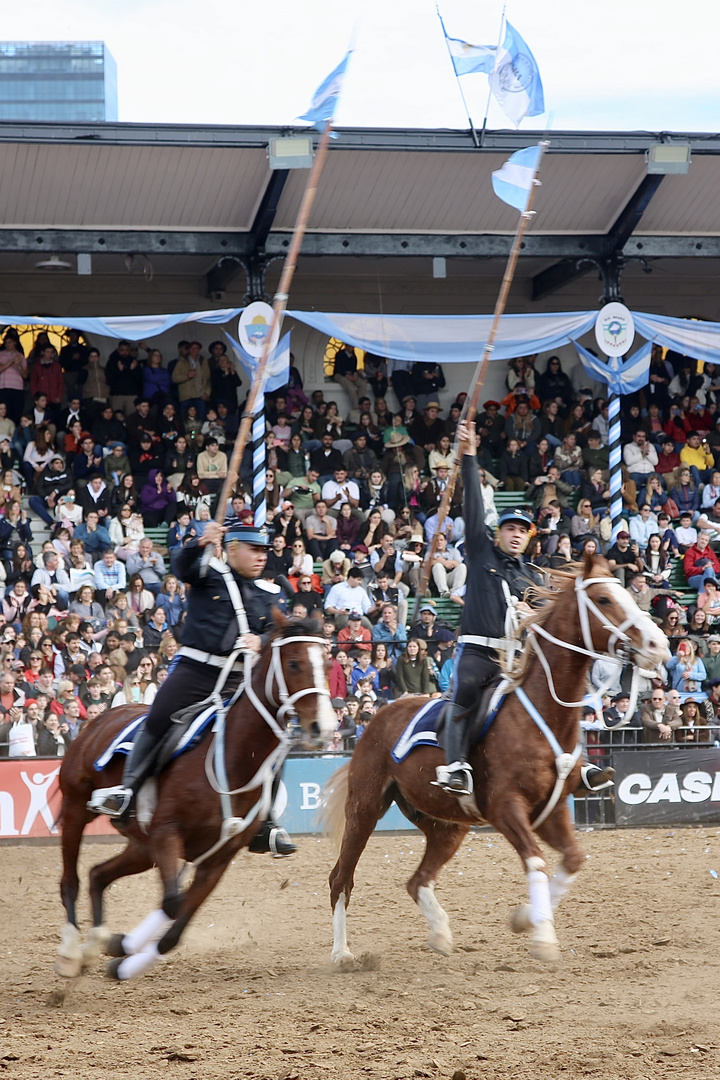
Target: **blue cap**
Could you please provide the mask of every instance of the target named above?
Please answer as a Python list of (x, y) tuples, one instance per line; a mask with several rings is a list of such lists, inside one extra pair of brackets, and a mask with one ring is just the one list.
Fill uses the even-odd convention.
[(533, 525), (533, 521), (529, 512), (523, 508), (519, 507), (514, 507), (505, 510), (499, 515), (498, 526), (499, 527), (506, 523), (516, 522), (525, 525), (528, 529)]
[(233, 523), (229, 525), (223, 541), (227, 543), (234, 541), (239, 541), (256, 546), (267, 547), (271, 547), (271, 540), (267, 528), (264, 526), (258, 527), (254, 525), (243, 525), (239, 523)]

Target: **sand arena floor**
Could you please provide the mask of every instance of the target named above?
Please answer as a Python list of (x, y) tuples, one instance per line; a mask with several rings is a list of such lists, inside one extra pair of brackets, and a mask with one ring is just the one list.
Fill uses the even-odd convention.
[[(581, 838), (588, 857), (578, 883), (557, 916), (563, 962), (545, 967), (528, 956), (525, 940), (507, 929), (508, 910), (524, 898), (524, 879), (515, 853), (495, 833), (473, 833), (441, 877), (437, 896), (450, 913), (456, 952), (446, 959), (427, 950), (425, 922), (403, 888), (421, 848), (421, 834), (374, 836), (359, 866), (348, 921), (350, 946), (360, 959), (353, 973), (336, 972), (329, 960), (332, 936), (326, 880), (335, 858), (327, 839), (300, 838), (300, 852), (290, 861), (241, 853), (168, 961), (135, 983), (116, 984), (104, 979), (102, 965), (78, 980), (64, 983), (51, 970), (62, 914), (58, 895), (59, 847), (1, 847), (2, 977), (0, 989), (0, 1076), (11, 1080), (118, 1077), (298, 1080), (373, 1078), (533, 1078), (590, 1076), (627, 1078), (708, 1077), (720, 1075), (720, 878), (720, 828), (587, 832)], [(154, 873), (119, 882), (108, 892), (108, 921), (114, 930), (129, 930), (157, 903), (158, 883)], [(117, 851), (117, 845), (87, 844), (83, 856), (83, 869)]]

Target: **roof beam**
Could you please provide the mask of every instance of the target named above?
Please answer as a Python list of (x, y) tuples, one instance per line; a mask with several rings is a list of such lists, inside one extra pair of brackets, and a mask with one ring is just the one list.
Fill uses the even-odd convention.
[[(247, 259), (252, 251), (250, 233), (228, 232), (131, 230), (38, 229), (0, 228), (0, 251), (24, 254), (75, 254), (83, 251), (97, 254), (198, 255), (218, 258), (224, 255)], [(506, 258), (512, 246), (512, 236), (491, 234), (331, 233), (308, 232), (303, 240), (302, 256), (402, 257)], [(624, 256), (639, 255), (648, 258), (720, 258), (720, 236), (656, 236), (634, 235), (621, 249)], [(524, 239), (521, 256), (560, 259), (607, 256), (607, 239), (601, 235), (530, 235)], [(265, 243), (265, 256), (276, 257), (285, 255), (291, 237), (290, 232), (271, 232)]]
[(206, 296), (211, 297), (217, 293), (223, 293), (240, 271), (244, 269), (251, 274), (264, 262), (265, 244), (274, 222), (278, 206), (289, 175), (289, 170), (285, 169), (272, 170), (250, 230), (246, 236), (247, 252), (244, 265), (243, 260), (224, 257), (206, 276)]
[[(645, 176), (616, 219), (604, 239), (603, 257), (607, 258), (621, 254), (664, 178), (663, 174), (650, 174)], [(533, 277), (532, 282), (532, 300), (538, 300), (558, 290), (574, 280), (587, 274), (593, 267), (593, 260), (576, 259), (575, 261), (567, 260), (550, 267)]]

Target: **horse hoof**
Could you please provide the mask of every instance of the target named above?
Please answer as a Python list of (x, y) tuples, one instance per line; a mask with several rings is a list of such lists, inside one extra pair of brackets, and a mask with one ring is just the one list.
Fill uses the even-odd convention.
[(537, 960), (544, 962), (558, 962), (561, 957), (559, 945), (547, 942), (536, 942), (531, 945), (529, 950), (532, 957)]
[(352, 970), (355, 963), (355, 957), (353, 953), (348, 950), (336, 952), (335, 951), (331, 954), (331, 958), (334, 965), (342, 970)]
[(528, 932), (532, 927), (530, 916), (530, 905), (521, 905), (512, 911), (509, 917), (509, 923), (511, 931), (517, 934)]
[(105, 955), (122, 959), (128, 955), (124, 949), (123, 942), (125, 935), (117, 933), (110, 936), (105, 946)]
[(87, 938), (81, 947), (83, 963), (83, 970), (89, 969), (99, 958), (104, 951), (110, 936), (110, 931), (106, 926), (102, 925), (92, 928), (88, 933)]
[(82, 973), (83, 966), (81, 957), (70, 957), (58, 955), (54, 962), (54, 971), (60, 977), (69, 979), (79, 977)]
[(108, 978), (117, 981), (121, 981), (121, 977), (119, 971), (119, 969), (124, 957), (120, 957), (110, 961), (106, 966), (105, 973)]
[(434, 952), (444, 956), (451, 956), (453, 949), (453, 944), (452, 937), (438, 934), (429, 936), (428, 945)]

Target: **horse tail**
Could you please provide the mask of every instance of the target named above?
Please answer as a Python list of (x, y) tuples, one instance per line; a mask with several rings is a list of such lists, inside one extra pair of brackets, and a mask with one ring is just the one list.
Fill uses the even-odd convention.
[(318, 815), (323, 834), (329, 836), (335, 848), (339, 850), (343, 835), (345, 824), (345, 807), (348, 794), (350, 761), (333, 774), (322, 789), (321, 809)]

